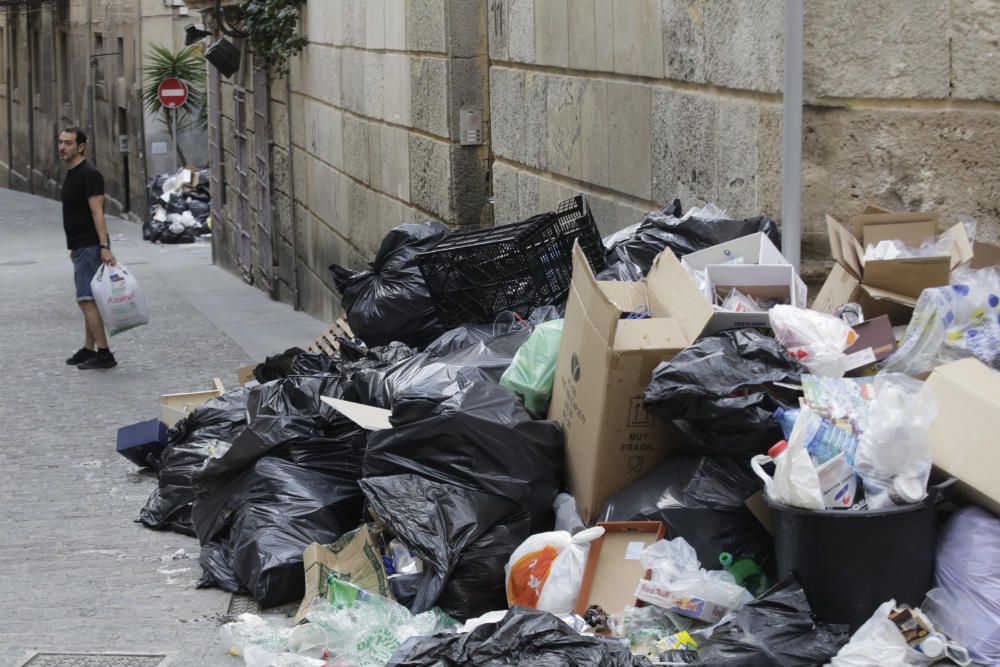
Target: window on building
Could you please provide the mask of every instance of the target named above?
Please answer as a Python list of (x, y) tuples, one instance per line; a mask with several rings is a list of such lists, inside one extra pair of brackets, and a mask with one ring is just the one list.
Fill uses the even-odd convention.
[[(18, 87), (19, 82), (18, 71), (18, 53), (19, 45), (17, 39), (17, 26), (11, 23), (9, 30), (9, 37), (11, 46), (10, 50), (11, 58), (10, 68), (11, 76), (11, 86), (15, 91)], [(18, 19), (15, 16), (15, 21)]]
[(125, 77), (124, 54), (125, 50), (123, 37), (117, 38), (116, 57), (116, 77)]
[(62, 102), (67, 103), (71, 101), (71, 92), (69, 82), (70, 74), (68, 36), (66, 32), (58, 32), (59, 46), (59, 70), (58, 74), (61, 97)]
[(94, 49), (93, 53), (95, 57), (93, 66), (94, 72), (94, 84), (100, 86), (104, 84), (105, 80), (103, 62), (103, 58), (99, 55), (104, 53), (104, 39), (102, 33), (94, 33)]
[(39, 30), (31, 30), (31, 46), (30, 50), (31, 56), (30, 68), (32, 80), (32, 88), (35, 94), (41, 94), (42, 80), (41, 72), (42, 74), (41, 51), (40, 44), (41, 36)]

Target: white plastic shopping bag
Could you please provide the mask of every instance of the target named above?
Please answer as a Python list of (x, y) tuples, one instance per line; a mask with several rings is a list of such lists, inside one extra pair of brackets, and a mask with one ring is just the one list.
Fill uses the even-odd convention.
[(505, 568), (508, 602), (549, 612), (558, 615), (567, 615), (573, 612), (582, 582), (591, 543), (605, 534), (604, 528), (599, 526), (583, 530), (573, 535), (564, 531), (555, 531), (532, 535), (513, 552)]
[(112, 267), (106, 264), (101, 265), (91, 282), (91, 287), (93, 295), (109, 336), (140, 326), (148, 322), (148, 313), (143, 294), (136, 279), (121, 262)]

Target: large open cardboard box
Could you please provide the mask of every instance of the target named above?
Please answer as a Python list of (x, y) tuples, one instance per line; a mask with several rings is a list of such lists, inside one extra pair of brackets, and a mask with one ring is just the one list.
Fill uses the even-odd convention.
[(1000, 419), (1000, 373), (990, 368), (974, 357), (936, 367), (927, 380), (927, 386), (932, 390), (937, 401), (937, 414), (929, 430), (933, 461), (937, 468), (959, 480), (958, 490), (969, 499), (1000, 515), (1000, 447), (998, 443), (996, 426)]
[(867, 318), (886, 314), (894, 325), (907, 324), (920, 293), (926, 288), (947, 285), (951, 270), (972, 259), (972, 245), (962, 223), (957, 223), (946, 231), (951, 243), (947, 256), (864, 261), (865, 248), (884, 240), (899, 240), (909, 246), (918, 246), (925, 240), (939, 233), (940, 214), (936, 212), (918, 213), (891, 213), (870, 206), (864, 214), (853, 220), (853, 232), (831, 216), (826, 216), (831, 252), (836, 264), (813, 304), (813, 309), (833, 314), (840, 305), (849, 302), (859, 302)]
[(223, 395), (225, 391), (223, 384), (219, 378), (213, 378), (213, 390), (161, 395), (160, 400), (160, 419), (168, 428), (172, 428), (175, 424), (187, 415), (193, 409), (202, 405), (210, 399)]
[[(690, 344), (701, 334), (714, 312), (671, 251), (658, 256), (645, 282), (598, 281), (579, 247), (573, 248), (573, 277), (568, 298), (564, 330), (558, 358), (548, 418), (559, 422), (565, 430), (568, 482), (582, 517), (589, 520), (596, 516), (609, 496), (644, 475), (671, 451), (670, 443), (662, 424), (645, 410), (643, 396), (654, 367)], [(645, 319), (623, 319), (623, 315), (637, 310), (648, 305), (652, 317)]]

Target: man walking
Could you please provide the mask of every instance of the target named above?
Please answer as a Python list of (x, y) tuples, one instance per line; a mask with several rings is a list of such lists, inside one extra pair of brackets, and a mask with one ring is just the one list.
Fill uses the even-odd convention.
[(110, 240), (104, 216), (104, 182), (101, 173), (84, 158), (87, 136), (79, 127), (70, 127), (59, 133), (59, 158), (65, 162), (68, 170), (62, 186), (63, 223), (74, 271), (77, 301), (85, 320), (85, 345), (65, 362), (70, 365), (75, 365), (80, 369), (110, 369), (117, 363), (109, 348), (103, 322), (92, 293), (90, 283), (102, 263), (115, 266), (116, 260), (110, 249)]

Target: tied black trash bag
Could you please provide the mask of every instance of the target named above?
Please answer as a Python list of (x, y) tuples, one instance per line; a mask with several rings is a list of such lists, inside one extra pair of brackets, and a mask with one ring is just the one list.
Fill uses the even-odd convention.
[(669, 538), (682, 537), (694, 548), (703, 568), (720, 569), (720, 553), (729, 552), (735, 561), (747, 558), (752, 560), (765, 572), (773, 571), (774, 550), (772, 538), (745, 505), (745, 500), (760, 490), (760, 482), (744, 460), (725, 457), (705, 457), (675, 456), (663, 462), (634, 483), (613, 495), (608, 501), (601, 514), (601, 521), (655, 520), (664, 522)]
[(659, 212), (655, 211), (648, 213), (634, 232), (621, 238), (617, 238), (607, 253), (608, 268), (599, 274), (598, 280), (641, 280), (649, 271), (656, 256), (665, 249), (670, 249), (679, 257), (731, 240), (759, 232), (766, 234), (776, 247), (780, 248), (780, 238), (777, 227), (767, 215), (740, 220), (708, 218), (705, 210), (693, 211), (682, 217), (680, 200), (676, 200)]
[(846, 625), (816, 625), (809, 605), (803, 590), (794, 576), (790, 575), (756, 600), (745, 605), (729, 620), (716, 628), (710, 638), (699, 644), (697, 664), (709, 666), (724, 665), (728, 667), (806, 667), (826, 664), (848, 642), (850, 634)]
[(581, 635), (552, 614), (523, 607), (513, 607), (499, 623), (486, 623), (465, 634), (441, 633), (432, 636), (412, 638), (402, 645), (390, 659), (385, 667), (440, 667), (455, 665), (475, 665), (485, 667), (497, 665), (515, 665), (546, 667), (648, 667), (652, 664), (645, 657), (632, 655), (626, 646), (619, 641), (595, 636)]
[(425, 572), (409, 582), (412, 599), (402, 600), (412, 612), (419, 613), (437, 606), (456, 619), (468, 619), (506, 605), (504, 565), (518, 545), (532, 533), (527, 512), (515, 503), (498, 496), (409, 474), (362, 479), (360, 485), (373, 511), (425, 564)]
[(314, 542), (329, 544), (360, 523), (363, 499), (355, 478), (309, 468), (271, 457), (263, 457), (244, 473), (208, 495), (199, 498), (194, 509), (202, 550), (199, 560), (204, 572), (198, 587), (217, 586), (231, 592), (247, 590), (261, 607), (270, 607), (301, 599), (304, 595), (303, 554), (305, 547)]
[(561, 427), (555, 422), (533, 420), (511, 392), (489, 382), (475, 382), (441, 403), (415, 398), (398, 402), (391, 419), (394, 428), (369, 433), (363, 468), (365, 478), (412, 473), (431, 480), (456, 485), (508, 499), (529, 513), (532, 533), (550, 530), (554, 519), (552, 504), (563, 483), (563, 459), (564, 437)]
[(695, 455), (751, 457), (764, 452), (782, 437), (781, 429), (771, 418), (777, 407), (795, 405), (796, 392), (778, 387), (774, 383), (799, 383), (802, 367), (788, 355), (775, 339), (752, 329), (733, 329), (703, 338), (655, 368), (645, 394), (645, 405), (649, 412), (670, 421), (670, 426), (678, 433), (679, 451)]
[(267, 357), (264, 362), (257, 365), (254, 370), (254, 378), (262, 384), (291, 375), (311, 375), (324, 374), (336, 372), (338, 359), (319, 353), (307, 352), (297, 347), (292, 347), (278, 354)]
[(191, 509), (195, 496), (195, 486), (207, 459), (237, 437), (246, 426), (248, 390), (240, 388), (213, 399), (196, 408), (185, 418), (178, 422), (168, 434), (168, 443), (161, 456), (158, 485), (140, 513), (140, 521), (150, 528), (171, 530), (188, 535), (195, 535), (191, 519)]
[(342, 304), (352, 331), (369, 346), (382, 346), (396, 340), (417, 347), (425, 345), (445, 330), (415, 259), (416, 255), (433, 247), (450, 232), (441, 222), (431, 221), (420, 224), (404, 224), (393, 229), (383, 240), (377, 255), (367, 271), (356, 273), (335, 264), (329, 267), (334, 282), (342, 296)]

